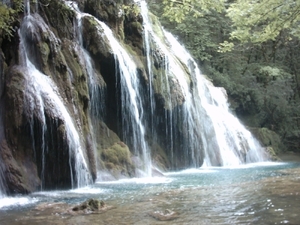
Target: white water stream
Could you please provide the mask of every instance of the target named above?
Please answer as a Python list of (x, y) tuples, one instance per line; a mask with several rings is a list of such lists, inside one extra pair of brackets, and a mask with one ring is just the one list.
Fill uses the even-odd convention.
[[(29, 32), (36, 33), (35, 28), (40, 27), (49, 31), (50, 30), (40, 17), (36, 14), (34, 15), (28, 14), (23, 20), (19, 34), (21, 39), (20, 45), (21, 59), (22, 65), (26, 71), (26, 85), (25, 98), (24, 100), (27, 108), (26, 111), (27, 115), (33, 123), (33, 114), (37, 118), (42, 125), (42, 135), (41, 133), (42, 142), (41, 147), (37, 150), (42, 151), (42, 173), (41, 178), (43, 184), (45, 157), (44, 157), (46, 149), (44, 137), (47, 131), (47, 127), (45, 114), (46, 112), (54, 118), (62, 120), (64, 123), (66, 138), (69, 148), (69, 164), (71, 172), (71, 180), (73, 188), (77, 188), (91, 183), (91, 179), (83, 150), (80, 141), (79, 134), (69, 113), (62, 99), (61, 98), (57, 87), (51, 78), (40, 72), (33, 64), (28, 57), (27, 51), (30, 47), (26, 45), (24, 34)], [(52, 38), (55, 39), (54, 33)]]
[[(186, 50), (182, 47), (172, 34), (165, 31), (165, 35), (169, 44), (170, 44), (172, 53), (188, 67), (194, 83), (195, 87), (192, 92), (192, 95), (188, 95), (187, 84), (185, 88), (183, 88), (188, 97), (186, 103), (186, 113), (193, 113), (195, 115), (187, 116), (189, 126), (195, 126), (195, 120), (199, 123), (192, 130), (196, 130), (198, 125), (201, 123), (205, 125), (201, 128), (203, 134), (202, 139), (202, 144), (206, 140), (206, 144), (202, 146), (205, 153), (205, 165), (212, 166), (214, 156), (211, 154), (220, 154), (222, 161), (221, 165), (225, 166), (240, 165), (238, 164), (257, 162), (265, 160), (264, 151), (258, 142), (251, 134), (230, 111), (227, 99), (226, 92), (223, 88), (214, 87), (212, 83), (202, 75), (196, 63)], [(209, 120), (209, 123), (204, 123), (203, 116)], [(181, 83), (183, 83), (185, 79), (181, 76)], [(196, 137), (198, 136), (192, 133), (190, 137)], [(214, 137), (210, 139), (211, 134), (214, 133)], [(207, 133), (211, 131), (213, 133)]]
[(145, 139), (145, 129), (142, 120), (144, 112), (143, 110), (141, 97), (142, 95), (139, 91), (140, 85), (136, 65), (128, 54), (115, 38), (111, 30), (105, 24), (100, 21), (97, 22), (101, 25), (104, 32), (108, 39), (113, 50), (117, 67), (116, 70), (120, 72), (119, 81), (121, 85), (121, 98), (122, 106), (121, 104), (122, 118), (122, 126), (124, 130), (124, 138), (130, 138), (132, 141), (135, 153), (139, 155), (143, 162), (144, 163), (143, 170), (146, 176), (151, 176), (151, 163), (150, 150), (148, 145)]
[[(182, 109), (179, 113), (182, 119), (182, 128), (187, 134), (185, 146), (186, 153), (190, 166), (195, 167), (201, 166), (201, 158), (204, 157), (204, 166), (210, 166), (214, 165), (225, 166), (261, 161), (265, 159), (263, 155), (263, 149), (251, 134), (238, 120), (230, 111), (226, 96), (225, 89), (214, 87), (201, 73), (197, 65), (193, 59), (180, 43), (169, 32), (163, 31), (166, 40), (162, 40), (153, 30), (146, 3), (144, 0), (136, 0), (140, 5), (143, 18), (145, 43), (147, 60), (149, 75), (149, 80), (152, 81), (153, 74), (151, 69), (153, 65), (153, 55), (151, 55), (151, 44), (157, 46), (165, 58), (164, 60), (168, 66), (166, 68), (166, 85), (165, 89), (171, 95), (169, 87), (170, 87), (168, 76), (170, 75), (176, 79), (184, 96), (184, 103)], [(188, 68), (191, 77), (188, 77), (185, 68)], [(168, 140), (173, 141), (172, 131)], [(174, 126), (171, 122), (169, 130)], [(170, 99), (169, 105), (173, 105)], [(171, 111), (171, 118), (174, 116)]]
[[(147, 69), (149, 80), (150, 111), (152, 121), (151, 126), (153, 136), (155, 140), (155, 128), (154, 119), (155, 106), (153, 80), (154, 76), (152, 69), (154, 63), (153, 58), (154, 56), (151, 49), (154, 44), (161, 52), (165, 69), (163, 87), (167, 93), (167, 105), (171, 109), (175, 106), (171, 99), (170, 79), (180, 85), (180, 90), (185, 98), (180, 112), (170, 112), (166, 115), (167, 125), (166, 133), (169, 137), (171, 149), (171, 161), (173, 156), (173, 118), (181, 118), (182, 130), (186, 130), (187, 136), (182, 148), (186, 149), (185, 156), (191, 167), (198, 167), (202, 165), (201, 159), (204, 158), (204, 166), (218, 165), (222, 166), (237, 165), (247, 162), (254, 162), (263, 160), (259, 144), (237, 119), (230, 112), (225, 93), (223, 89), (214, 87), (201, 73), (196, 63), (189, 54), (170, 33), (163, 31), (166, 39), (162, 40), (153, 30), (146, 2), (142, 0), (135, 0), (140, 4), (144, 30), (144, 40), (147, 59)], [(33, 115), (38, 119), (42, 126), (42, 130), (40, 151), (42, 151), (42, 164), (41, 179), (43, 184), (45, 169), (45, 160), (44, 156), (47, 149), (44, 138), (48, 131), (45, 114), (47, 113), (64, 122), (67, 142), (69, 146), (70, 165), (72, 180), (72, 187), (79, 187), (88, 185), (91, 181), (85, 155), (80, 142), (80, 134), (65, 105), (54, 82), (47, 76), (39, 71), (30, 59), (26, 42), (23, 36), (28, 30), (34, 34), (37, 27), (50, 33), (54, 42), (57, 42), (56, 37), (38, 14), (31, 15), (30, 8), (30, 2), (25, 0), (26, 15), (19, 33), (21, 38), (20, 49), (22, 57), (21, 61), (26, 71), (26, 96), (25, 100), (27, 107), (27, 115), (32, 121), (31, 128), (33, 134)], [(152, 165), (149, 146), (145, 138), (145, 125), (143, 124), (144, 112), (142, 94), (140, 90), (140, 82), (135, 63), (113, 34), (111, 30), (107, 25), (93, 17), (98, 26), (99, 35), (105, 35), (115, 57), (116, 75), (121, 86), (121, 107), (123, 135), (124, 142), (131, 143), (133, 152), (141, 157), (143, 164), (144, 176), (151, 176), (151, 169)], [(96, 113), (100, 111), (97, 107), (99, 102), (98, 85), (92, 61), (87, 51), (83, 48), (81, 31), (82, 27), (81, 21), (83, 17), (92, 17), (88, 14), (80, 12), (75, 2), (66, 1), (67, 5), (77, 13), (77, 25), (75, 29), (78, 36), (78, 52), (89, 77), (89, 86), (92, 107)], [(71, 158), (75, 164), (73, 172)], [(185, 74), (188, 67), (190, 75)]]
[[(120, 105), (122, 121), (123, 135), (123, 141), (126, 143), (131, 145), (133, 149), (133, 153), (139, 156), (142, 161), (142, 166), (139, 168), (143, 174), (143, 176), (152, 176), (150, 150), (145, 138), (145, 129), (142, 120), (144, 114), (142, 104), (141, 93), (139, 93), (139, 89), (140, 85), (137, 72), (137, 68), (131, 57), (129, 55), (114, 36), (111, 30), (107, 25), (88, 14), (80, 12), (75, 2), (67, 1), (68, 6), (74, 9), (77, 14), (78, 21), (81, 21), (83, 16), (94, 18), (92, 19), (98, 23), (98, 29), (99, 35), (105, 35), (108, 43), (109, 43), (115, 58), (116, 70), (116, 77), (120, 79), (116, 82), (120, 83), (121, 91), (121, 105)], [(86, 53), (86, 61), (91, 61), (89, 60)]]
[[(70, 115), (56, 85), (49, 76), (41, 73), (30, 60), (27, 53), (26, 44), (22, 33), (38, 26), (48, 29), (45, 23), (30, 13), (24, 18), (20, 32), (21, 41), (19, 50), (23, 53), (22, 64), (26, 78), (26, 96), (27, 114), (29, 118), (35, 116), (42, 125), (42, 143), (39, 149), (43, 152), (47, 151), (43, 134), (48, 131), (45, 113), (64, 122), (66, 137), (70, 150), (69, 155), (74, 157), (75, 171), (71, 171), (72, 178), (72, 187), (78, 189), (66, 191), (36, 192), (26, 197), (5, 198), (1, 186), (1, 164), (0, 168), (0, 209), (0, 224), (42, 224), (134, 224), (167, 224), (171, 222), (154, 220), (148, 213), (172, 210), (179, 213), (179, 217), (170, 223), (177, 224), (278, 224), (299, 221), (299, 201), (297, 175), (288, 177), (289, 173), (280, 171), (286, 167), (280, 164), (271, 169), (268, 165), (254, 165), (240, 166), (246, 162), (262, 161), (261, 148), (252, 136), (230, 112), (224, 89), (214, 87), (201, 73), (193, 59), (171, 34), (164, 31), (167, 40), (161, 40), (153, 30), (149, 19), (145, 1), (140, 1), (144, 19), (146, 55), (150, 82), (153, 78), (151, 51), (150, 47), (153, 43), (162, 51), (166, 70), (164, 88), (171, 94), (169, 80), (171, 76), (179, 84), (185, 100), (181, 111), (168, 116), (168, 133), (170, 142), (173, 143), (173, 120), (180, 112), (183, 119), (182, 126), (187, 131), (186, 155), (189, 159), (191, 167), (200, 167), (200, 158), (204, 157), (204, 166), (210, 168), (196, 169), (173, 173), (167, 173), (162, 177), (124, 180), (113, 182), (97, 182), (89, 186), (91, 179), (80, 139), (80, 132)], [(133, 143), (134, 151), (139, 154), (145, 164), (143, 169), (147, 177), (151, 175), (150, 149), (145, 138), (145, 128), (143, 122), (144, 111), (141, 97), (139, 80), (135, 64), (107, 26), (100, 21), (93, 19), (98, 23), (99, 35), (105, 35), (114, 54), (121, 86), (123, 127), (128, 127), (123, 136)], [(39, 203), (46, 206), (59, 202), (66, 204), (79, 204), (89, 198), (103, 199), (109, 205), (116, 206), (112, 211), (103, 212), (99, 221), (99, 214), (80, 216), (72, 216), (63, 211), (55, 212), (39, 211), (34, 207)], [(78, 42), (82, 63), (85, 67), (89, 78), (92, 102), (97, 102), (95, 80), (91, 58), (83, 48), (80, 36)], [(81, 19), (90, 15), (79, 12), (78, 8), (73, 8), (77, 12), (78, 26), (74, 28), (80, 30)], [(150, 84), (149, 95), (151, 99), (151, 113), (156, 111), (153, 95), (153, 86)], [(0, 111), (0, 142), (3, 134)], [(227, 168), (219, 168), (209, 167), (219, 163)], [(183, 65), (190, 71), (190, 78), (186, 75)], [(170, 108), (174, 106), (170, 96), (168, 104)], [(281, 185), (286, 182), (292, 185)], [(270, 192), (269, 187), (274, 187)]]

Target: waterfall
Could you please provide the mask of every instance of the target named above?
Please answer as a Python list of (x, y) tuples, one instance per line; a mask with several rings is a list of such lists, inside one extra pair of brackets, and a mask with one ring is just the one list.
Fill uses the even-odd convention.
[[(139, 90), (140, 88), (140, 84), (137, 71), (137, 67), (129, 55), (114, 36), (110, 28), (104, 23), (98, 20), (94, 17), (86, 13), (81, 13), (75, 3), (70, 1), (66, 1), (67, 5), (75, 10), (77, 14), (77, 18), (79, 26), (80, 27), (81, 20), (83, 16), (94, 18), (92, 19), (98, 23), (99, 34), (105, 35), (108, 43), (109, 43), (115, 58), (117, 85), (120, 85), (121, 105), (119, 105), (120, 109), (120, 115), (122, 118), (122, 128), (123, 132), (122, 136), (124, 142), (132, 148), (134, 153), (142, 160), (142, 164), (139, 169), (143, 172), (143, 176), (151, 176), (152, 166), (149, 147), (145, 139), (145, 129), (142, 120), (144, 114), (142, 95)], [(83, 50), (84, 56), (86, 62), (87, 68), (91, 68), (91, 60), (86, 50)], [(82, 46), (82, 37), (79, 35), (79, 40)], [(95, 76), (90, 76), (90, 80), (94, 80)], [(90, 89), (94, 89), (90, 85)]]
[[(76, 52), (79, 56), (79, 62), (82, 67), (85, 71), (87, 75), (88, 79), (88, 85), (90, 101), (89, 108), (90, 117), (89, 124), (89, 128), (91, 132), (90, 137), (91, 135), (90, 143), (93, 149), (95, 156), (97, 156), (97, 144), (101, 138), (98, 134), (99, 130), (99, 123), (94, 121), (99, 121), (99, 119), (103, 119), (105, 115), (105, 96), (106, 96), (104, 88), (101, 88), (99, 78), (97, 78), (101, 76), (97, 76), (93, 61), (90, 56), (87, 50), (83, 47), (82, 26), (82, 19), (85, 13), (81, 13), (76, 2), (70, 1), (65, 1), (65, 4), (70, 8), (75, 11), (76, 15), (76, 20), (74, 23), (74, 33), (76, 37), (76, 43), (74, 48)], [(97, 165), (98, 160), (96, 160)]]
[[(2, 79), (1, 81), (2, 72), (1, 70), (0, 73), (0, 199), (5, 196), (6, 191), (5, 186), (4, 172), (5, 170), (1, 153), (1, 144), (4, 139), (4, 128), (2, 114), (3, 116), (2, 108), (3, 110), (3, 105), (1, 101), (1, 95), (2, 95), (1, 91)], [(1, 54), (0, 56), (0, 62), (1, 60)], [(2, 70), (1, 65), (0, 68)]]
[[(202, 75), (196, 63), (189, 54), (169, 32), (164, 32), (173, 53), (175, 55), (188, 66), (192, 79), (196, 83), (193, 92), (194, 105), (187, 105), (188, 111), (198, 114), (204, 111), (205, 117), (209, 117), (209, 123), (205, 123), (204, 127), (204, 134), (201, 139), (209, 140), (209, 135), (214, 134), (215, 136), (211, 139), (212, 143), (206, 143), (203, 147), (204, 153), (204, 160), (206, 165), (213, 165), (212, 159), (216, 157), (216, 153), (220, 155), (221, 159), (220, 161), (222, 166), (235, 165), (245, 163), (261, 161), (264, 159), (262, 152), (264, 152), (258, 142), (230, 111), (227, 100), (226, 91), (222, 88), (214, 87), (213, 84)], [(199, 122), (204, 120), (199, 118)], [(214, 132), (209, 133), (210, 129)], [(187, 104), (193, 101), (187, 101)]]
[[(163, 40), (153, 31), (151, 22), (149, 19), (147, 5), (144, 0), (136, 0), (140, 5), (143, 18), (144, 33), (147, 62), (147, 66), (151, 83), (153, 60), (153, 55), (151, 55), (151, 45), (158, 47), (165, 57), (166, 65), (166, 76), (172, 75), (180, 86), (180, 89), (184, 96), (184, 102), (180, 110), (170, 110), (169, 113), (168, 129), (169, 140), (172, 141), (177, 134), (172, 131), (172, 127), (177, 126), (183, 131), (185, 136), (181, 143), (181, 149), (185, 151), (181, 160), (186, 162), (184, 166), (190, 166), (197, 167), (202, 165), (211, 166), (225, 166), (238, 165), (243, 163), (254, 162), (263, 160), (262, 148), (251, 134), (238, 120), (230, 111), (226, 96), (225, 89), (214, 87), (201, 73), (196, 63), (189, 54), (170, 33), (163, 31), (166, 40)], [(171, 142), (171, 155), (175, 154), (175, 144)], [(168, 77), (166, 80), (166, 87), (170, 86)], [(186, 69), (187, 67), (190, 77), (187, 76)], [(173, 106), (173, 102), (169, 102), (169, 105)], [(166, 91), (171, 91), (167, 87)], [(181, 122), (175, 121), (179, 119)]]
[(121, 88), (121, 112), (122, 120), (123, 136), (125, 143), (131, 143), (135, 154), (139, 155), (142, 160), (144, 165), (142, 167), (144, 172), (146, 176), (151, 176), (151, 164), (150, 150), (148, 144), (145, 139), (145, 129), (142, 120), (144, 112), (142, 98), (142, 93), (138, 90), (140, 90), (140, 81), (138, 77), (136, 65), (128, 54), (116, 39), (113, 34), (111, 30), (107, 26), (107, 25), (100, 21), (98, 21), (99, 25), (102, 27), (103, 31), (107, 37), (114, 54), (116, 66), (116, 71), (121, 74), (115, 76), (119, 77), (119, 81)]
[(88, 76), (88, 81), (90, 100), (90, 112), (92, 117), (98, 118), (102, 118), (105, 113), (105, 93), (101, 88), (99, 79), (97, 76), (93, 62), (87, 50), (83, 47), (82, 26), (82, 19), (85, 14), (81, 13), (76, 2), (70, 1), (66, 1), (67, 6), (74, 10), (76, 13), (76, 21), (74, 24), (74, 32), (76, 35), (76, 40), (78, 44), (76, 51), (80, 56), (80, 63), (85, 70)]
[[(8, 71), (16, 72), (6, 76), (15, 75), (14, 79), (19, 78), (17, 86), (10, 87), (7, 79), (7, 91), (18, 91), (8, 98), (18, 98), (15, 103), (23, 101), (20, 107), (12, 104), (7, 106), (20, 111), (13, 115), (19, 119), (16, 130), (18, 143), (8, 143), (13, 147), (24, 144), (24, 153), (32, 152), (28, 159), (37, 169), (38, 177), (35, 184), (41, 180), (41, 189), (44, 190), (53, 181), (53, 186), (69, 184), (76, 188), (90, 184), (95, 171), (92, 153), (88, 150), (100, 148), (111, 143), (102, 143), (100, 132), (101, 125), (110, 127), (114, 136), (109, 141), (121, 140), (126, 143), (132, 153), (140, 159), (133, 162), (142, 176), (152, 176), (152, 156), (169, 169), (179, 169), (204, 166), (230, 166), (263, 160), (262, 148), (249, 132), (230, 111), (225, 90), (214, 86), (201, 72), (194, 60), (181, 44), (168, 32), (157, 26), (151, 19), (145, 0), (134, 0), (140, 7), (143, 20), (143, 45), (133, 42), (141, 39), (140, 16), (133, 15), (119, 16), (114, 26), (125, 35), (124, 41), (119, 41), (108, 26), (91, 15), (80, 11), (75, 1), (63, 1), (74, 13), (61, 12), (66, 19), (65, 24), (74, 25), (74, 31), (70, 25), (62, 40), (57, 39), (55, 32), (60, 32), (58, 21), (51, 21), (56, 12), (49, 11), (38, 14), (38, 1), (24, 0), (24, 17), (19, 30), (20, 43), (19, 48), (19, 60), (15, 59), (6, 46), (4, 53), (0, 55), (0, 63), (8, 53)], [(10, 126), (6, 129), (4, 121), (5, 102), (3, 96), (5, 91), (4, 64), (0, 64), (0, 143), (10, 139)], [(94, 43), (87, 38), (83, 40), (84, 22), (97, 27), (98, 36), (105, 51), (97, 51), (93, 45), (86, 49), (84, 44)], [(6, 194), (7, 187), (4, 181), (10, 166), (6, 168), (0, 154), (0, 198)], [(105, 80), (111, 97), (105, 100)], [(134, 170), (134, 166), (130, 162), (126, 162), (129, 170)], [(61, 172), (58, 180), (52, 179), (57, 171)], [(45, 10), (50, 10), (51, 3), (41, 7)], [(51, 28), (46, 24), (41, 15), (46, 16)], [(20, 163), (23, 158), (16, 155), (16, 164)], [(2, 0), (9, 7), (14, 1)], [(106, 118), (106, 109), (113, 113)], [(56, 171), (56, 165), (48, 165), (57, 161), (57, 167), (62, 164)], [(65, 81), (69, 83), (66, 88), (62, 87)], [(104, 15), (107, 6), (103, 1)], [(137, 64), (133, 57), (140, 57)], [(85, 103), (84, 107), (80, 104), (77, 100)], [(20, 65), (13, 65), (16, 60)], [(21, 82), (24, 87), (20, 92)], [(130, 56), (131, 51), (137, 55)], [(24, 140), (28, 136), (32, 140)], [(26, 168), (27, 164), (19, 167)], [(65, 162), (63, 156), (67, 156)], [(107, 18), (112, 19), (110, 14)]]
[(2, 97), (4, 90), (4, 74), (3, 61), (3, 57), (1, 53), (0, 54), (0, 199), (5, 195), (5, 191), (4, 172), (4, 167), (3, 160), (1, 154), (1, 146), (2, 142), (4, 139), (4, 133), (3, 114), (3, 108)]
[[(31, 13), (31, 11), (30, 0), (24, 0), (24, 11), (26, 15), (30, 15)], [(39, 4), (38, 0), (34, 0), (33, 2), (35, 5), (35, 11), (37, 14), (38, 10), (38, 4)]]
[[(84, 186), (92, 182), (89, 172), (88, 166), (85, 159), (85, 155), (81, 146), (79, 133), (78, 133), (73, 121), (61, 97), (60, 97), (58, 89), (55, 84), (51, 79), (51, 78), (40, 72), (33, 63), (29, 55), (30, 44), (26, 42), (26, 35), (37, 35), (36, 27), (39, 27), (48, 31), (50, 30), (38, 14), (31, 15), (31, 14), (24, 17), (19, 33), (21, 41), (20, 42), (20, 51), (22, 66), (25, 67), (26, 88), (25, 95), (26, 114), (31, 122), (31, 127), (33, 131), (34, 123), (33, 116), (38, 119), (38, 121), (41, 125), (40, 144), (40, 149), (42, 156), (42, 169), (41, 173), (42, 187), (43, 189), (43, 185), (45, 173), (45, 160), (46, 162), (45, 154), (48, 150), (46, 145), (45, 138), (47, 132), (51, 132), (47, 126), (45, 113), (46, 114), (50, 115), (52, 119), (61, 120), (64, 124), (65, 139), (66, 139), (69, 149), (69, 164), (72, 187), (73, 188)], [(54, 42), (56, 39), (53, 33), (50, 32)], [(33, 133), (32, 136), (34, 138)]]

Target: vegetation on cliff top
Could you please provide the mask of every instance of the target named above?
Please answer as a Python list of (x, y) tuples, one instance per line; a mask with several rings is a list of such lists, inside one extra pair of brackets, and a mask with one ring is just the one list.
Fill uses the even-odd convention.
[[(300, 116), (299, 112), (300, 104), (300, 55), (298, 50), (300, 42), (299, 24), (300, 20), (300, 2), (292, 0), (285, 1), (281, 0), (246, 1), (240, 0), (233, 2), (218, 1), (174, 0), (147, 1), (154, 13), (159, 16), (162, 24), (181, 40), (199, 63), (203, 73), (210, 77), (215, 85), (224, 87), (227, 91), (232, 110), (248, 126), (267, 128), (278, 133), (289, 150), (300, 150)], [(214, 7), (209, 6), (214, 1)], [(160, 6), (164, 4), (164, 9)]]
[(0, 40), (4, 37), (10, 38), (13, 34), (14, 29), (14, 25), (17, 21), (18, 23), (18, 14), (23, 11), (24, 6), (23, 5), (23, 1), (21, 0), (16, 0), (12, 3), (11, 7), (9, 7), (5, 4), (2, 2), (0, 2), (0, 16), (1, 14), (0, 21)]

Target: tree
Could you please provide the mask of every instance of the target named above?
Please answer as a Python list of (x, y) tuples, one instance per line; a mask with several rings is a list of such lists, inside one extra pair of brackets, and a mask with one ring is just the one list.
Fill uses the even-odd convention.
[(232, 39), (236, 38), (242, 42), (246, 42), (261, 43), (270, 40), (275, 40), (277, 36), (279, 36), (282, 31), (286, 30), (290, 35), (289, 40), (293, 37), (300, 37), (299, 23), (300, 21), (300, 0), (238, 0), (230, 5), (227, 10), (227, 14), (232, 20), (234, 28), (231, 34)]
[[(221, 12), (225, 10), (227, 15), (232, 21), (233, 30), (231, 33), (231, 39), (236, 39), (243, 42), (261, 43), (270, 40), (274, 40), (283, 30), (287, 30), (290, 35), (290, 38), (296, 37), (300, 38), (300, 31), (298, 28), (300, 21), (300, 0), (237, 0), (232, 3), (222, 0), (163, 0), (164, 8), (164, 16), (168, 17), (171, 21), (181, 22), (188, 16), (198, 17), (207, 15), (213, 11)], [(228, 42), (225, 42), (221, 45), (225, 48), (232, 47)]]
[(224, 6), (225, 0), (163, 0), (164, 10), (164, 16), (168, 17), (171, 21), (174, 21), (179, 23), (181, 22), (188, 16), (200, 17), (212, 11), (215, 11), (220, 12), (224, 10)]
[(13, 4), (6, 4), (4, 3), (5, 1), (0, 2), (0, 44), (2, 40), (2, 39), (6, 37), (9, 38), (12, 36), (14, 31), (13, 24), (17, 22), (18, 18), (18, 13), (22, 12), (23, 10), (23, 4), (22, 0), (16, 0), (11, 3)]
[[(231, 108), (246, 126), (263, 127), (271, 129), (279, 134), (287, 148), (293, 150), (300, 150), (300, 66), (299, 62), (300, 58), (299, 48), (300, 44), (300, 32), (298, 28), (300, 21), (300, 0), (239, 0), (217, 1), (203, 0), (199, 1), (169, 0), (155, 0), (156, 3), (164, 3), (163, 16), (160, 8), (161, 4), (153, 4), (153, 8), (161, 18), (163, 25), (177, 35), (197, 60), (202, 71), (213, 81), (214, 85), (224, 87), (227, 92)], [(217, 5), (218, 9), (208, 7), (211, 2)], [(165, 16), (170, 22), (166, 21)]]

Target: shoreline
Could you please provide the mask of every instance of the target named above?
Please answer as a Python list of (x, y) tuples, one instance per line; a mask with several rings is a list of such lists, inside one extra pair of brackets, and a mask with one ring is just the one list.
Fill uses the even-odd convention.
[(282, 162), (300, 162), (300, 153), (291, 151), (286, 151), (288, 152), (284, 152), (280, 153), (277, 155)]

